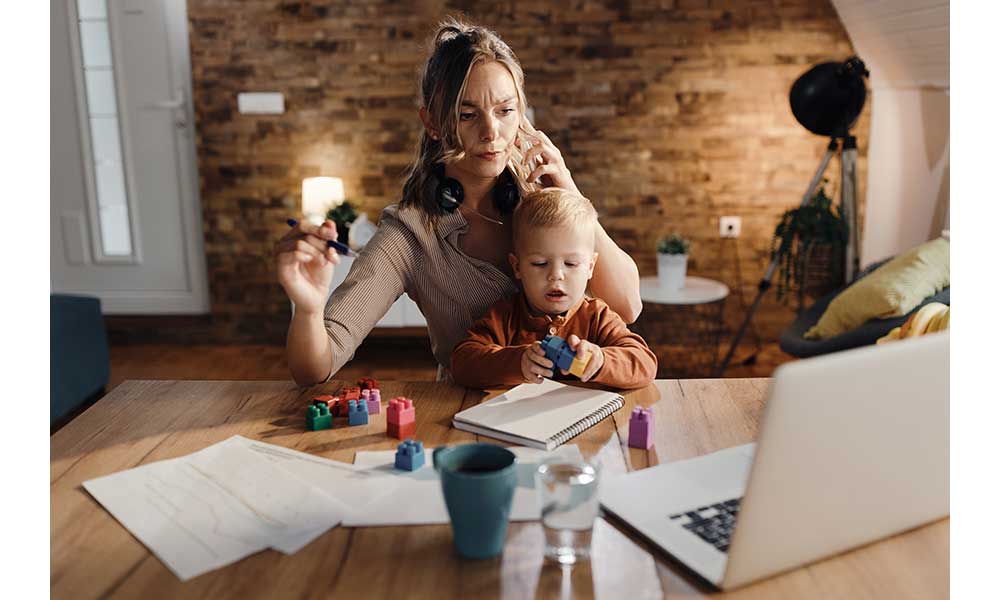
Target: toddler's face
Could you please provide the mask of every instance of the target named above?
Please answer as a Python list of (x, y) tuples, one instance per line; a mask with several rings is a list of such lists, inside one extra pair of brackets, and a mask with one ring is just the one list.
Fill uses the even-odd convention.
[(563, 313), (573, 307), (583, 296), (597, 260), (594, 231), (588, 227), (563, 227), (529, 228), (518, 236), (517, 247), (509, 257), (516, 277), (521, 280), (525, 295), (533, 310), (552, 315)]

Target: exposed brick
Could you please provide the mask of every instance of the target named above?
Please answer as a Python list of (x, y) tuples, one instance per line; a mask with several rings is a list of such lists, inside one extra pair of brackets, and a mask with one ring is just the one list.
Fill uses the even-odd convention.
[[(421, 128), (416, 112), (417, 74), (425, 55), (422, 45), (433, 24), (445, 14), (460, 12), (500, 33), (522, 60), (528, 97), (536, 112), (536, 123), (560, 148), (579, 188), (594, 201), (606, 229), (635, 260), (643, 276), (656, 275), (656, 238), (676, 230), (692, 239), (691, 273), (721, 279), (735, 291), (726, 307), (727, 325), (735, 330), (742, 314), (736, 292), (749, 304), (769, 259), (771, 236), (781, 212), (797, 205), (827, 143), (806, 131), (791, 116), (787, 93), (793, 81), (814, 63), (848, 58), (854, 51), (829, 0), (659, 0), (491, 3), (424, 1), (418, 3), (290, 0), (274, 1), (188, 0), (189, 25), (203, 219), (213, 316), (206, 321), (220, 340), (284, 340), (289, 304), (275, 278), (271, 247), (288, 229), (283, 220), (298, 213), (302, 177), (327, 174), (344, 178), (347, 195), (375, 220), (383, 206), (395, 202)], [(243, 91), (282, 91), (287, 111), (280, 115), (239, 115), (235, 95)], [(793, 309), (776, 304), (770, 293), (753, 320), (762, 338), (773, 340), (794, 317)], [(859, 137), (858, 172), (863, 219), (870, 114), (866, 109), (854, 130)], [(720, 215), (743, 216), (737, 268), (733, 242), (717, 239)], [(829, 194), (839, 191), (839, 170), (835, 160), (827, 174)]]

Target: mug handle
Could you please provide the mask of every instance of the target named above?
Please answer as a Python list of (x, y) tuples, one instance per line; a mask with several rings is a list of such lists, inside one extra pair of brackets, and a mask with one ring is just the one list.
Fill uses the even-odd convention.
[(445, 446), (435, 448), (432, 454), (432, 458), (433, 466), (435, 470), (440, 471), (439, 460), (439, 453), (445, 452), (449, 450), (449, 447)]

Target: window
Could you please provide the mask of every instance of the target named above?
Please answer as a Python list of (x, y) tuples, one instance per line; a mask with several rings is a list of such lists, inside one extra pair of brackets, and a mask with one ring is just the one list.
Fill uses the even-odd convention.
[(122, 152), (115, 82), (115, 76), (106, 0), (77, 0), (77, 12), (86, 106), (91, 151), (93, 178), (95, 184), (101, 246), (105, 257), (129, 257), (133, 254), (126, 183)]

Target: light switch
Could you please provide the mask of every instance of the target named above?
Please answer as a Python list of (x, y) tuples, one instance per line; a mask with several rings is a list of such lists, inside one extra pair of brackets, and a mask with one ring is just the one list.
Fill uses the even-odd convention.
[(284, 114), (284, 98), (282, 93), (278, 92), (255, 92), (251, 93), (238, 93), (238, 111), (242, 114)]

